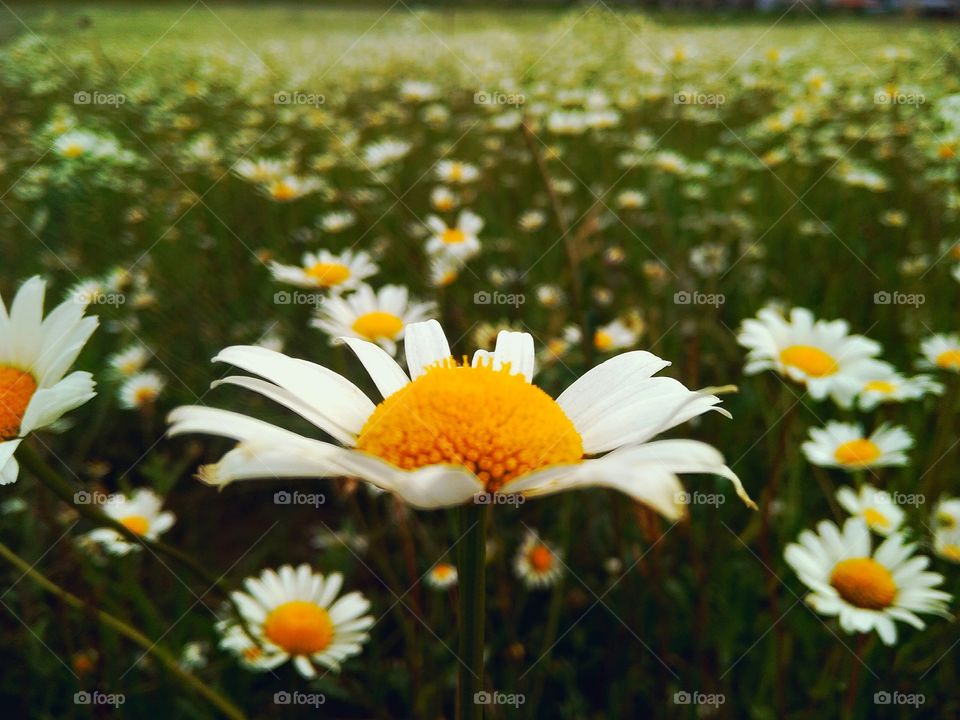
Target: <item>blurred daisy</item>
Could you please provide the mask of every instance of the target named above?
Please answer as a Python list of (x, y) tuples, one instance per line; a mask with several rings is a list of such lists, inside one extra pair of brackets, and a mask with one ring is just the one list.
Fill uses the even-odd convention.
[(437, 210), (441, 212), (447, 212), (457, 207), (459, 203), (458, 196), (445, 186), (437, 186), (431, 192), (430, 197), (431, 205)]
[(617, 206), (621, 209), (626, 210), (637, 210), (646, 207), (648, 202), (648, 198), (646, 194), (642, 192), (634, 190), (628, 190), (620, 192), (616, 199)]
[(458, 579), (458, 572), (456, 567), (449, 563), (440, 562), (434, 565), (428, 572), (426, 577), (426, 581), (429, 586), (435, 589), (441, 590), (449, 588), (456, 584)]
[(200, 479), (217, 486), (249, 478), (357, 477), (423, 509), (473, 503), (476, 493), (491, 492), (537, 496), (591, 486), (616, 488), (674, 520), (686, 515), (678, 473), (716, 474), (729, 479), (744, 502), (753, 505), (735, 474), (725, 465), (721, 454), (709, 444), (685, 439), (653, 440), (657, 435), (692, 418), (718, 408), (719, 398), (708, 390), (693, 392), (672, 378), (652, 377), (670, 363), (642, 350), (619, 355), (590, 370), (555, 400), (531, 383), (535, 362), (533, 338), (527, 333), (500, 332), (494, 352), (477, 351), (471, 363), (457, 364), (439, 322), (431, 321), (406, 326), (405, 349), (409, 375), (380, 347), (352, 336), (343, 338), (366, 368), (384, 400), (376, 405), (349, 380), (323, 367), (255, 347), (231, 347), (215, 357), (265, 378), (235, 377), (223, 380), (262, 393), (301, 415), (340, 445), (296, 434), (240, 414), (202, 406), (181, 407), (171, 414), (171, 435), (201, 432), (233, 438), (240, 444), (217, 463), (200, 468)]
[(346, 210), (329, 212), (318, 219), (318, 225), (326, 232), (335, 234), (343, 231), (352, 226), (356, 221), (356, 216), (352, 211)]
[[(122, 494), (112, 494), (99, 507), (105, 514), (125, 527), (132, 532), (149, 540), (155, 540), (173, 526), (175, 518), (172, 512), (162, 511), (162, 499), (150, 489), (142, 488), (137, 490), (129, 497)], [(142, 546), (138, 543), (129, 541), (118, 532), (110, 528), (98, 528), (81, 537), (82, 542), (95, 544), (112, 554), (121, 556), (133, 551), (139, 551)]]
[(264, 158), (254, 160), (243, 157), (232, 166), (232, 171), (242, 179), (259, 184), (267, 184), (290, 175), (293, 171), (293, 163), (289, 160), (268, 159)]
[(67, 373), (99, 323), (96, 317), (84, 317), (86, 305), (71, 298), (43, 317), (45, 283), (40, 277), (32, 277), (21, 286), (8, 310), (0, 296), (0, 486), (17, 481), (19, 469), (14, 454), (25, 435), (54, 423), (66, 413), (80, 406), (95, 396), (93, 376), (87, 372)]
[(446, 256), (436, 256), (430, 259), (430, 283), (435, 287), (445, 287), (451, 284), (458, 278), (460, 270), (463, 266), (461, 262), (454, 258)]
[(406, 326), (424, 320), (436, 311), (433, 303), (410, 302), (407, 288), (395, 285), (387, 285), (374, 292), (370, 285), (360, 284), (355, 292), (345, 297), (331, 297), (323, 304), (311, 325), (324, 331), (334, 339), (342, 337), (357, 338), (377, 343), (392, 355), (396, 353), (396, 343), (403, 338)]
[(151, 354), (143, 345), (132, 345), (126, 349), (111, 356), (108, 360), (109, 366), (119, 375), (125, 377), (129, 377), (140, 371), (145, 365)]
[(336, 255), (324, 249), (314, 253), (308, 252), (303, 255), (301, 266), (284, 265), (277, 262), (271, 262), (270, 269), (274, 279), (300, 287), (328, 289), (338, 293), (355, 289), (360, 282), (377, 273), (378, 269), (366, 252), (353, 253), (349, 248)]
[(435, 171), (439, 180), (453, 184), (465, 184), (473, 182), (479, 177), (479, 171), (477, 167), (468, 163), (449, 160), (443, 160), (437, 163)]
[(156, 400), (166, 385), (166, 380), (158, 373), (151, 371), (137, 373), (128, 378), (122, 385), (119, 393), (121, 406), (127, 409), (138, 410), (151, 407), (155, 404)]
[(869, 528), (881, 535), (885, 536), (899, 529), (905, 517), (904, 511), (898, 507), (890, 493), (876, 488), (868, 484), (864, 484), (857, 490), (847, 486), (842, 487), (837, 491), (836, 496), (839, 503), (848, 513), (863, 520)]
[(881, 425), (868, 438), (864, 435), (862, 427), (856, 424), (831, 421), (823, 428), (811, 428), (809, 434), (810, 439), (802, 445), (803, 453), (811, 463), (823, 467), (835, 467), (853, 471), (871, 467), (900, 466), (908, 464), (908, 458), (904, 452), (913, 446), (913, 439), (902, 426)]
[(518, 225), (521, 230), (528, 232), (533, 232), (543, 227), (546, 221), (546, 215), (543, 211), (536, 209), (531, 209), (522, 213), (518, 219)]
[(391, 139), (387, 139), (373, 143), (364, 148), (362, 156), (363, 161), (369, 168), (378, 169), (402, 159), (408, 154), (412, 146), (409, 142)]
[(858, 407), (863, 410), (871, 410), (881, 403), (897, 402), (918, 399), (927, 394), (940, 395), (943, 391), (944, 387), (925, 374), (912, 377), (907, 377), (899, 373), (891, 366), (886, 363), (878, 362), (869, 380), (864, 383), (857, 398)]
[(960, 334), (936, 334), (924, 340), (921, 344), (921, 350), (923, 357), (920, 364), (925, 367), (931, 367), (960, 373)]
[(319, 190), (321, 186), (320, 182), (313, 178), (305, 178), (289, 175), (275, 179), (262, 185), (264, 191), (273, 201), (284, 203), (296, 200)]
[(232, 595), (253, 635), (261, 643), (259, 648), (235, 623), (223, 622), (216, 627), (221, 634), (221, 647), (234, 653), (247, 668), (260, 671), (272, 670), (292, 658), (295, 669), (306, 679), (317, 675), (317, 666), (338, 672), (343, 661), (362, 652), (362, 645), (370, 639), (366, 631), (376, 622), (372, 616), (366, 615), (371, 605), (361, 593), (354, 591), (337, 598), (343, 583), (343, 576), (336, 572), (326, 577), (312, 571), (309, 565), (303, 564), (295, 568), (287, 564), (276, 570), (266, 569), (257, 577), (247, 578), (244, 583), (246, 592), (236, 591)]
[(956, 563), (960, 563), (960, 529), (954, 528), (936, 528), (933, 533), (933, 547), (936, 554), (943, 559)]
[(563, 572), (560, 552), (541, 540), (535, 532), (529, 530), (514, 559), (514, 572), (524, 583), (526, 587), (532, 589), (545, 588), (555, 584)]
[(484, 220), (468, 209), (461, 211), (458, 217), (456, 226), (448, 227), (446, 223), (437, 216), (431, 215), (427, 217), (425, 223), (432, 234), (426, 245), (426, 251), (433, 256), (448, 255), (464, 262), (475, 256), (480, 250), (480, 242), (477, 236), (484, 226)]
[(819, 524), (816, 533), (807, 529), (799, 535), (798, 542), (787, 545), (784, 558), (811, 591), (804, 599), (812, 608), (823, 615), (838, 616), (841, 628), (849, 634), (876, 631), (885, 645), (894, 645), (898, 639), (894, 620), (903, 621), (919, 629), (926, 627), (916, 613), (931, 613), (949, 616), (946, 605), (952, 598), (948, 593), (935, 589), (944, 580), (941, 575), (925, 571), (930, 561), (926, 557), (914, 555), (915, 544), (908, 543), (900, 532), (891, 535), (872, 553), (870, 534), (865, 523), (855, 517), (845, 521), (842, 531), (832, 522), (824, 521)]
[(932, 513), (932, 518), (935, 528), (949, 530), (960, 529), (960, 498), (948, 497), (944, 497), (939, 500)]
[(757, 318), (745, 320), (737, 337), (739, 343), (748, 349), (747, 363), (744, 372), (749, 375), (772, 369), (805, 386), (812, 397), (819, 400), (829, 395), (842, 407), (849, 407), (854, 397), (875, 374), (877, 361), (872, 358), (881, 351), (877, 343), (862, 336), (848, 334), (848, 324), (841, 320), (830, 321), (816, 320), (810, 311), (803, 308), (792, 308), (789, 321), (772, 308), (765, 308), (759, 312)]

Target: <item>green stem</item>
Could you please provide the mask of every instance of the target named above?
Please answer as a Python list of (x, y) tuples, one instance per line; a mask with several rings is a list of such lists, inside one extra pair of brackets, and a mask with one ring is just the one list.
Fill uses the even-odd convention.
[(103, 625), (116, 631), (142, 648), (168, 670), (181, 682), (199, 694), (228, 717), (237, 720), (243, 720), (246, 716), (234, 704), (211, 687), (181, 667), (176, 658), (149, 638), (116, 617), (102, 610), (96, 608), (77, 596), (65, 590), (36, 570), (0, 541), (0, 555), (47, 592), (57, 597), (73, 608), (93, 614)]
[(489, 505), (469, 504), (457, 509), (461, 539), (458, 546), (459, 602), (458, 612), (459, 646), (458, 690), (456, 708), (456, 720), (482, 720), (484, 705), (475, 701), (475, 695), (483, 690), (484, 625), (485, 621), (485, 571), (487, 526), (489, 521)]

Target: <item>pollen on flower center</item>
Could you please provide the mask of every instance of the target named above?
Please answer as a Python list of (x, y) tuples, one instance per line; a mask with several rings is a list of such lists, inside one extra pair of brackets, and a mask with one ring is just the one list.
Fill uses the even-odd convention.
[(831, 375), (838, 371), (838, 365), (832, 356), (819, 348), (813, 346), (795, 345), (782, 350), (780, 354), (781, 361), (786, 365), (795, 367), (811, 377), (823, 377)]
[(292, 655), (308, 655), (320, 652), (328, 647), (333, 637), (334, 631), (333, 623), (327, 611), (313, 602), (297, 600), (281, 604), (271, 611), (264, 622), (264, 633), (269, 640), (282, 648)]
[(597, 350), (603, 351), (607, 351), (613, 347), (614, 341), (610, 334), (601, 330), (597, 330), (594, 335), (594, 345)]
[(118, 520), (122, 525), (132, 532), (138, 535), (143, 535), (149, 530), (149, 521), (146, 517), (138, 515), (131, 515)]
[(873, 508), (868, 508), (863, 511), (864, 520), (871, 526), (876, 527), (889, 527), (890, 523), (887, 517), (881, 512)]
[(896, 386), (892, 383), (888, 381), (878, 380), (867, 382), (864, 387), (864, 391), (870, 391), (884, 394), (888, 394), (892, 393), (896, 390)]
[(391, 339), (396, 338), (403, 328), (403, 323), (402, 319), (393, 314), (382, 311), (374, 311), (357, 317), (352, 326), (353, 330), (363, 337), (373, 341), (383, 338)]
[(0, 442), (14, 438), (19, 434), (21, 423), (31, 398), (37, 389), (37, 383), (32, 375), (16, 368), (8, 366), (0, 366)]
[(835, 451), (835, 459), (840, 463), (844, 465), (855, 466), (865, 466), (879, 458), (881, 454), (880, 448), (869, 439), (861, 438), (846, 442), (837, 447)]
[(888, 569), (872, 558), (861, 557), (848, 559), (838, 562), (830, 575), (830, 583), (844, 600), (859, 608), (878, 610), (888, 607), (894, 602), (897, 592), (897, 587), (892, 575)]
[(960, 349), (950, 349), (939, 354), (936, 359), (936, 364), (940, 367), (946, 369), (960, 369)]
[(318, 283), (321, 287), (332, 287), (340, 284), (350, 278), (350, 268), (341, 263), (328, 263), (318, 262), (306, 270), (306, 274)]
[(545, 545), (538, 545), (531, 550), (529, 554), (528, 559), (532, 567), (539, 572), (543, 572), (550, 569), (553, 565), (553, 554)]
[(294, 199), (297, 194), (295, 188), (288, 183), (282, 180), (277, 180), (269, 187), (269, 191), (272, 198), (279, 201), (288, 201)]
[(444, 230), (441, 236), (442, 241), (447, 244), (459, 244), (465, 241), (466, 237), (464, 232), (457, 228), (449, 228)]
[(584, 455), (582, 441), (572, 423), (557, 403), (543, 391), (506, 368), (495, 370), (489, 364), (475, 367), (459, 366), (450, 360), (432, 367), (424, 374), (388, 398), (376, 408), (361, 431), (357, 445), (358, 449), (377, 456), (398, 467), (410, 470), (434, 464), (461, 465), (476, 474), (489, 491), (496, 491), (509, 480), (547, 466), (579, 462)]

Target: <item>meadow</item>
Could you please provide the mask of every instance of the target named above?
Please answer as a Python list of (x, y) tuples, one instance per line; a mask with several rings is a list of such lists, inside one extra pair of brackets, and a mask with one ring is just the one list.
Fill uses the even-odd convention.
[(10, 717), (657, 718), (950, 718), (958, 712), (956, 592), (960, 583), (960, 504), (957, 474), (960, 397), (960, 35), (952, 22), (816, 15), (812, 9), (737, 17), (641, 14), (594, 3), (561, 11), (459, 10), (403, 4), (350, 8), (198, 3), (0, 3), (0, 649), (0, 692)]

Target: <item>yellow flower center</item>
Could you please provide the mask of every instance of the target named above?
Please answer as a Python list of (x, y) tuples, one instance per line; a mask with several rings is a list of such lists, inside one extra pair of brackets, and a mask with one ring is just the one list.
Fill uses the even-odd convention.
[(952, 370), (960, 370), (960, 349), (950, 349), (939, 354), (936, 359), (936, 364), (942, 368)]
[(897, 586), (889, 570), (872, 558), (849, 558), (836, 564), (830, 576), (830, 583), (844, 600), (858, 608), (878, 610), (888, 607), (893, 603), (897, 593)]
[(864, 387), (864, 391), (875, 392), (883, 394), (890, 394), (896, 391), (896, 386), (892, 383), (888, 381), (878, 380), (867, 382)]
[(793, 345), (781, 351), (780, 358), (783, 364), (795, 367), (811, 377), (822, 377), (834, 374), (839, 368), (834, 358), (824, 351), (817, 347), (804, 345)]
[(461, 230), (457, 228), (448, 228), (441, 234), (441, 240), (446, 244), (459, 244), (465, 241), (466, 237), (465, 233)]
[(139, 515), (132, 515), (120, 519), (119, 523), (135, 534), (140, 535), (145, 535), (149, 528), (149, 521), (146, 517)]
[(332, 287), (340, 284), (349, 279), (351, 273), (349, 267), (341, 263), (330, 263), (318, 262), (306, 270), (306, 274), (314, 280), (322, 287)]
[(868, 439), (861, 438), (846, 442), (837, 447), (835, 451), (835, 459), (843, 465), (854, 466), (866, 466), (877, 459), (881, 454), (879, 447), (874, 443)]
[(32, 375), (16, 368), (8, 366), (0, 366), (0, 442), (14, 438), (18, 436), (23, 416), (33, 395), (37, 389), (37, 383)]
[(514, 478), (548, 466), (579, 462), (584, 455), (582, 441), (572, 423), (557, 403), (542, 390), (505, 368), (495, 370), (488, 364), (475, 367), (461, 366), (449, 359), (428, 369), (426, 373), (389, 397), (376, 408), (361, 431), (356, 447), (407, 471), (434, 464), (450, 464), (464, 467), (476, 474), (489, 491), (495, 491)]
[(433, 570), (433, 574), (434, 578), (441, 581), (448, 579), (452, 576), (454, 569), (452, 565), (444, 563), (442, 563), (435, 566)]
[(943, 557), (954, 562), (960, 562), (960, 545), (952, 544), (946, 544), (941, 548), (940, 552)]
[(334, 634), (333, 623), (327, 611), (313, 602), (297, 600), (281, 604), (269, 613), (264, 623), (264, 633), (269, 640), (293, 655), (309, 655), (323, 651), (329, 646)]
[(373, 341), (380, 339), (395, 339), (403, 329), (404, 325), (402, 319), (393, 314), (382, 311), (375, 311), (358, 316), (352, 326), (353, 330), (363, 337)]
[(532, 568), (538, 572), (545, 572), (551, 569), (554, 561), (553, 554), (545, 545), (537, 545), (529, 552), (528, 559)]
[(134, 394), (134, 401), (137, 407), (141, 407), (152, 404), (157, 399), (157, 389), (151, 386), (138, 388)]
[(938, 150), (938, 154), (939, 158), (944, 160), (953, 159), (956, 155), (956, 150), (950, 143), (944, 143), (939, 146)]
[(297, 191), (290, 183), (280, 180), (271, 184), (269, 190), (271, 197), (275, 200), (282, 202), (293, 200), (297, 197)]
[(63, 150), (63, 155), (70, 159), (75, 159), (84, 154), (84, 147), (77, 143), (70, 143)]
[(957, 520), (953, 515), (942, 511), (937, 513), (936, 520), (939, 527), (953, 529), (957, 524)]
[(450, 180), (454, 182), (458, 182), (464, 177), (464, 167), (462, 163), (454, 162), (449, 167), (448, 175)]
[(881, 512), (873, 508), (868, 508), (863, 511), (863, 516), (868, 525), (872, 527), (880, 527), (885, 528), (889, 527), (890, 523), (887, 517)]
[(596, 349), (602, 351), (608, 351), (613, 347), (614, 341), (611, 335), (607, 332), (599, 330), (594, 333), (594, 344)]

